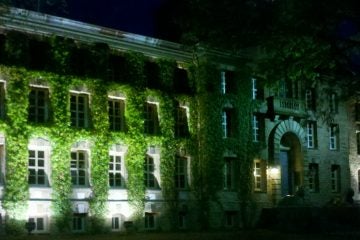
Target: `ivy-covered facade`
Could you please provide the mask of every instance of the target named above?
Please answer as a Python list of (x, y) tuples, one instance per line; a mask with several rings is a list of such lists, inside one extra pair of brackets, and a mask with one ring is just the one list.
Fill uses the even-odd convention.
[(35, 232), (87, 232), (145, 230), (190, 230), (214, 228), (239, 228), (255, 224), (262, 207), (275, 207), (285, 195), (298, 195), (303, 189), (302, 202), (321, 205), (333, 198), (340, 197), (349, 185), (348, 145), (344, 140), (348, 135), (346, 110), (330, 92), (335, 119), (329, 124), (318, 120), (315, 97), (321, 92), (321, 86), (311, 87), (281, 80), (277, 88), (268, 88), (247, 66), (251, 59), (245, 55), (235, 56), (211, 50), (189, 49), (177, 44), (18, 9), (6, 9), (1, 14), (0, 56), (0, 184), (1, 220), (8, 232), (24, 231), (24, 222), (35, 222)]

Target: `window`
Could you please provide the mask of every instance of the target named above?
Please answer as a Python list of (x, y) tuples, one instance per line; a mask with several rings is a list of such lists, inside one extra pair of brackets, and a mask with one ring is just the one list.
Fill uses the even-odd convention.
[(125, 101), (122, 99), (116, 99), (110, 98), (108, 101), (108, 107), (109, 126), (110, 130), (117, 131), (124, 131), (125, 129), (125, 117), (124, 113), (125, 109)]
[(145, 132), (146, 134), (150, 134), (154, 135), (159, 133), (159, 128), (158, 111), (157, 109), (158, 107), (156, 103), (152, 103), (148, 102), (145, 105), (145, 122), (144, 120)]
[(110, 156), (109, 171), (109, 186), (112, 187), (122, 187), (122, 161), (121, 156), (111, 154)]
[(121, 224), (122, 222), (121, 217), (122, 216), (116, 215), (112, 217), (111, 225), (112, 231), (120, 231), (121, 229)]
[(71, 166), (70, 164), (71, 172), (71, 176), (72, 184), (75, 186), (86, 186), (88, 181), (87, 172), (88, 170), (87, 155), (85, 151), (72, 151), (71, 154)]
[(332, 124), (330, 125), (330, 129), (329, 146), (330, 150), (336, 150), (338, 149), (339, 141), (339, 126), (336, 124)]
[(44, 123), (48, 121), (48, 109), (49, 93), (48, 89), (44, 88), (33, 88), (30, 90), (29, 97), (29, 105), (28, 120), (32, 122), (39, 123)]
[(264, 90), (262, 86), (261, 85), (259, 80), (255, 78), (253, 78), (251, 79), (252, 83), (252, 99), (255, 100), (264, 100)]
[(157, 182), (155, 176), (155, 167), (154, 158), (148, 155), (146, 155), (144, 166), (144, 184), (146, 188), (156, 188), (158, 187)]
[(355, 120), (356, 122), (360, 122), (360, 102), (356, 102), (355, 105)]
[(188, 112), (188, 108), (183, 106), (178, 106), (176, 111), (175, 124), (175, 136), (178, 137), (187, 137), (189, 134), (188, 123), (187, 119), (188, 120), (187, 114)]
[(360, 132), (356, 132), (356, 136), (357, 146), (357, 154), (360, 155)]
[(264, 140), (264, 134), (265, 136), (264, 129), (264, 117), (261, 116), (263, 115), (258, 114), (254, 114), (252, 120), (253, 139), (253, 142), (259, 142)]
[(85, 217), (87, 217), (83, 214), (74, 214), (72, 220), (72, 231), (75, 232), (84, 232), (85, 230)]
[(254, 190), (258, 192), (261, 191), (266, 191), (266, 169), (265, 162), (259, 159), (255, 159), (257, 160), (254, 160)]
[(316, 148), (317, 146), (317, 125), (315, 121), (308, 121), (307, 124), (307, 147), (311, 149)]
[(179, 212), (178, 215), (178, 228), (181, 229), (186, 229), (186, 213), (184, 212)]
[(226, 190), (230, 190), (234, 188), (234, 165), (235, 159), (230, 157), (226, 157), (224, 160), (224, 189)]
[(28, 161), (28, 172), (29, 170), (28, 180), (29, 184), (34, 185), (40, 185), (44, 186), (47, 184), (47, 180), (45, 168), (45, 162), (46, 164), (45, 155), (45, 151), (39, 150), (29, 150), (28, 152), (29, 156)]
[(3, 184), (4, 183), (5, 175), (5, 159), (4, 144), (0, 144), (0, 184)]
[(225, 227), (234, 227), (235, 225), (237, 214), (237, 212), (235, 211), (225, 211), (225, 223), (224, 221)]
[(5, 82), (1, 82), (0, 80), (0, 118), (4, 118), (5, 116)]
[(150, 230), (155, 229), (156, 225), (154, 224), (156, 224), (155, 219), (156, 221), (156, 217), (155, 213), (151, 213), (147, 212), (145, 214), (145, 229), (146, 229)]
[(236, 93), (236, 88), (234, 78), (234, 72), (232, 71), (221, 71), (220, 74), (221, 86), (221, 90), (222, 94), (229, 94)]
[(175, 187), (179, 189), (185, 189), (187, 186), (187, 158), (185, 157), (176, 156), (175, 159)]
[(315, 89), (313, 88), (309, 88), (305, 90), (305, 100), (306, 108), (307, 110), (311, 110), (315, 111), (316, 110), (315, 93)]
[(337, 113), (338, 109), (337, 106), (338, 108), (337, 103), (337, 94), (333, 92), (331, 94), (330, 92), (329, 101), (329, 107), (331, 112), (333, 113)]
[(71, 126), (75, 127), (84, 128), (88, 127), (88, 110), (89, 106), (88, 101), (88, 94), (81, 94), (71, 93), (70, 102), (71, 122)]
[(35, 227), (34, 232), (45, 232), (46, 230), (46, 225), (45, 218), (43, 217), (29, 217), (28, 222), (35, 223)]
[(358, 191), (360, 194), (360, 168), (358, 171)]
[(225, 138), (234, 137), (234, 133), (235, 131), (234, 126), (235, 128), (234, 115), (234, 110), (229, 108), (227, 108), (223, 110), (222, 115), (222, 119), (223, 137)]
[(341, 184), (340, 179), (340, 166), (338, 165), (331, 165), (331, 191), (335, 193), (336, 193), (340, 192), (340, 188)]
[(319, 190), (319, 165), (315, 163), (310, 163), (309, 166), (309, 188), (310, 192), (318, 192)]

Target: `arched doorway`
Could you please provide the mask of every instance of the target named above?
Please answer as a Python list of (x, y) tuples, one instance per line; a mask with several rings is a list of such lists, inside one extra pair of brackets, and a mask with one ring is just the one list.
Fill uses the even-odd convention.
[(304, 180), (303, 171), (303, 155), (301, 149), (301, 144), (297, 135), (291, 132), (285, 132), (281, 138), (280, 143), (279, 161), (280, 165), (281, 173), (281, 196), (291, 195), (295, 194), (299, 187), (303, 185)]

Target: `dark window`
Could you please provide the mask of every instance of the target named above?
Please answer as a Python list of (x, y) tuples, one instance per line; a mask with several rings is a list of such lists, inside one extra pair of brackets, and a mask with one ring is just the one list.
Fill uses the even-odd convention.
[(227, 108), (223, 110), (222, 115), (222, 119), (223, 137), (225, 138), (234, 137), (235, 135), (235, 125), (236, 127), (235, 120), (235, 113), (234, 109), (228, 108)]
[(174, 82), (173, 87), (175, 92), (178, 93), (190, 94), (192, 92), (191, 89), (190, 85), (187, 71), (184, 69), (176, 68), (175, 71), (174, 78)]
[(42, 88), (32, 88), (29, 94), (29, 103), (28, 120), (32, 122), (39, 123), (43, 123), (47, 122), (48, 118), (48, 106), (49, 94), (48, 89)]
[(175, 136), (178, 137), (185, 137), (189, 136), (188, 122), (187, 113), (187, 108), (185, 107), (179, 106), (176, 108), (175, 125)]
[(159, 133), (159, 128), (158, 111), (157, 107), (158, 108), (157, 104), (147, 102), (145, 105), (145, 122), (144, 120), (145, 133), (148, 134), (155, 135)]
[(125, 101), (121, 99), (109, 99), (108, 102), (108, 108), (109, 126), (110, 130), (117, 131), (124, 131), (125, 129)]
[(316, 109), (316, 100), (315, 89), (313, 88), (309, 88), (305, 90), (305, 99), (306, 109), (309, 110), (315, 111)]
[(318, 192), (319, 190), (319, 165), (315, 163), (310, 163), (309, 166), (309, 188), (311, 192)]
[(146, 156), (144, 164), (144, 184), (146, 188), (157, 188), (157, 182), (155, 176), (155, 165), (154, 160), (151, 156), (147, 155)]
[(175, 159), (175, 187), (179, 189), (185, 189), (187, 185), (187, 158), (185, 157), (176, 156)]
[(84, 128), (88, 127), (88, 95), (86, 94), (71, 94), (70, 101), (71, 124), (71, 126), (75, 127)]

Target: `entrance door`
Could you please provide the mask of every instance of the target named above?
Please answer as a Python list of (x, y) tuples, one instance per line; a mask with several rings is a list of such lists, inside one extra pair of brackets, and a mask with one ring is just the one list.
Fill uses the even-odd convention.
[(291, 179), (292, 181), (290, 165), (289, 160), (289, 152), (287, 151), (280, 151), (280, 157), (279, 155), (281, 170), (281, 195), (283, 196), (290, 195), (292, 192), (292, 188)]

